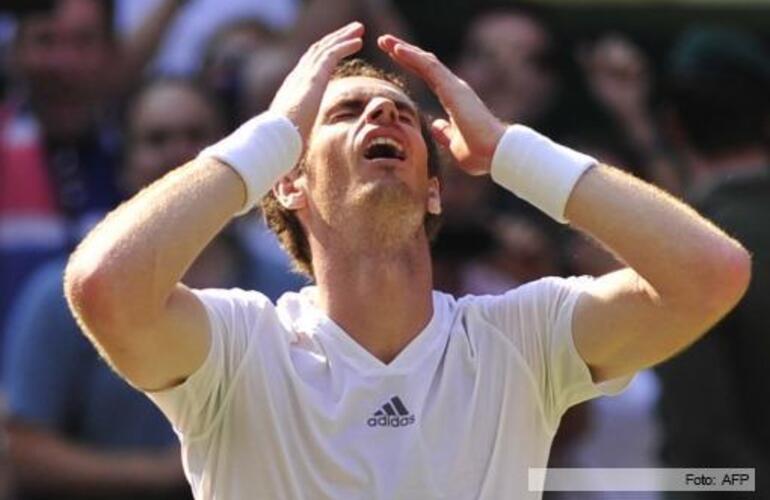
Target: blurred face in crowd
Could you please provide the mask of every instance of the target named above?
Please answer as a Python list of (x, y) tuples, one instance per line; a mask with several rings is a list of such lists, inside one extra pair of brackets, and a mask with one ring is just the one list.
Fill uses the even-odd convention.
[(304, 161), (308, 209), (303, 217), (317, 217), (324, 224), (353, 236), (352, 240), (361, 241), (360, 229), (375, 230), (376, 234), (368, 233), (368, 239), (375, 237), (380, 245), (399, 244), (422, 229), (427, 208), (435, 213), (438, 209), (438, 179), (429, 177), (427, 147), (423, 137), (417, 107), (401, 89), (387, 81), (369, 77), (356, 76), (332, 80), (326, 92), (307, 149)]
[(14, 53), (16, 66), (45, 125), (55, 132), (58, 128), (83, 126), (82, 121), (86, 119), (84, 107), (90, 106), (104, 91), (105, 72), (113, 52), (106, 10), (99, 0), (59, 0), (52, 11), (25, 17), (19, 27)]
[(484, 15), (472, 23), (462, 50), (457, 69), (458, 74), (473, 88), (496, 115), (507, 122), (520, 121), (530, 123), (541, 118), (551, 103), (556, 85), (549, 59), (551, 51), (551, 39), (542, 26), (533, 19), (524, 15), (497, 12)]
[(131, 114), (129, 118), (129, 142), (125, 172), (125, 184), (128, 192), (133, 193), (157, 179), (168, 171), (193, 159), (199, 151), (214, 141), (221, 133), (221, 124), (218, 112), (209, 101), (192, 88), (182, 83), (170, 81), (152, 84), (140, 94), (131, 107)]
[(201, 77), (206, 87), (216, 92), (222, 92), (227, 91), (233, 80), (249, 55), (260, 51), (271, 44), (272, 40), (267, 31), (255, 22), (236, 23), (222, 30), (214, 36), (207, 47)]

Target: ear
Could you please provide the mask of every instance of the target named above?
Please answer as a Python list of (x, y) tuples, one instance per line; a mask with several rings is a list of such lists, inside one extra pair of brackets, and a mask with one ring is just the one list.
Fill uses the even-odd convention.
[(442, 211), (441, 203), (440, 182), (437, 176), (429, 179), (428, 184), (427, 212), (434, 215), (439, 215)]
[(296, 170), (280, 179), (273, 188), (273, 193), (279, 203), (285, 208), (291, 210), (297, 210), (307, 207), (307, 201), (305, 175), (297, 170)]

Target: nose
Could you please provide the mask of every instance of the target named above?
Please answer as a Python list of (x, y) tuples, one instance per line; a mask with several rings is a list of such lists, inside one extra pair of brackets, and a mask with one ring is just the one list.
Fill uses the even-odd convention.
[(365, 115), (367, 123), (375, 123), (381, 125), (395, 123), (397, 120), (397, 115), (398, 111), (393, 101), (383, 97), (374, 97), (368, 104), (365, 110)]

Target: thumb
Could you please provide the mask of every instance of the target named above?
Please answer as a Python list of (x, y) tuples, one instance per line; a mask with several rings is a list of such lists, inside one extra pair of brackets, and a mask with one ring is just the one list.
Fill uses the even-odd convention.
[(432, 135), (437, 142), (444, 147), (449, 147), (451, 143), (451, 138), (450, 134), (452, 125), (447, 120), (441, 119), (437, 119), (432, 122), (430, 127)]

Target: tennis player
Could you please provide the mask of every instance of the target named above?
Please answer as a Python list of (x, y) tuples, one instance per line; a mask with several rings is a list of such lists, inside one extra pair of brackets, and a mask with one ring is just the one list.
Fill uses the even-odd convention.
[[(311, 45), (281, 87), (268, 110), (155, 183), (112, 213), (91, 233), (72, 256), (66, 272), (66, 296), (85, 331), (116, 371), (154, 400), (172, 422), (181, 440), (186, 477), (198, 499), (431, 499), (435, 498), (538, 499), (541, 494), (528, 491), (528, 467), (545, 467), (553, 435), (566, 408), (580, 401), (621, 390), (635, 372), (664, 360), (691, 343), (735, 305), (749, 285), (751, 259), (743, 247), (675, 198), (629, 175), (555, 143), (527, 127), (500, 123), (473, 92), (433, 55), (390, 35), (379, 37), (378, 46), (398, 64), (422, 78), (438, 97), (448, 116), (423, 127), (421, 113), (395, 79), (359, 63), (338, 63), (361, 49), (364, 26), (354, 22)], [(463, 171), (487, 176), (559, 221), (586, 232), (612, 250), (629, 267), (602, 277), (545, 278), (498, 296), (455, 297), (433, 290), (428, 232), (442, 208), (433, 139), (450, 152)], [(179, 282), (194, 259), (232, 217), (251, 210), (266, 194), (266, 214), (298, 264), (316, 283), (273, 303), (256, 290), (191, 290)]]

